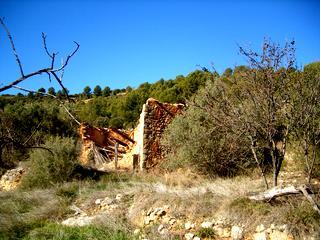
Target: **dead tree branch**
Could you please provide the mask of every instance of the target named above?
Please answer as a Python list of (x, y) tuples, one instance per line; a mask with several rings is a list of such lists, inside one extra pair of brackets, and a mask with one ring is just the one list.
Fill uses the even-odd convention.
[(251, 196), (249, 198), (250, 200), (261, 201), (269, 201), (277, 197), (283, 196), (287, 195), (298, 194), (302, 193), (310, 203), (315, 211), (320, 215), (320, 211), (319, 207), (312, 197), (310, 193), (308, 192), (309, 188), (305, 185), (302, 185), (298, 187), (292, 186), (281, 188), (275, 187), (271, 189), (257, 195)]
[[(69, 96), (67, 90), (64, 86), (62, 82), (63, 73), (70, 60), (75, 54), (79, 49), (80, 45), (74, 41), (76, 46), (74, 50), (67, 57), (65, 62), (63, 62), (61, 66), (55, 69), (55, 62), (57, 53), (54, 52), (50, 53), (47, 46), (46, 39), (46, 35), (42, 32), (43, 46), (45, 51), (48, 56), (51, 60), (50, 66), (30, 73), (28, 74), (24, 74), (23, 67), (20, 59), (17, 53), (13, 39), (11, 34), (4, 22), (2, 17), (0, 20), (0, 24), (3, 28), (8, 36), (13, 54), (17, 62), (20, 72), (21, 76), (19, 78), (4, 86), (0, 87), (0, 92), (7, 90), (15, 86), (25, 80), (36, 75), (40, 75), (45, 72), (49, 78), (50, 83), (51, 81), (51, 76), (55, 77), (54, 78), (62, 88), (64, 91), (69, 102)], [(60, 75), (61, 77), (58, 76), (58, 73), (62, 73)]]

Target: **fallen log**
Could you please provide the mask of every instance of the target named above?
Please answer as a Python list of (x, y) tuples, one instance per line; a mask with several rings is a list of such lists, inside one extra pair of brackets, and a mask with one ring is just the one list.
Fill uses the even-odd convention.
[(247, 197), (251, 200), (258, 201), (270, 201), (275, 198), (278, 197), (286, 195), (299, 194), (303, 194), (310, 203), (315, 211), (319, 213), (320, 215), (320, 211), (319, 207), (312, 197), (310, 193), (309, 194), (310, 189), (305, 185), (302, 185), (298, 187), (293, 186), (289, 186), (284, 188), (275, 187), (264, 192), (256, 195), (251, 196)]
[(269, 201), (274, 198), (285, 195), (294, 194), (299, 194), (301, 191), (295, 187), (294, 186), (290, 186), (288, 187), (283, 188), (275, 187), (270, 189), (264, 192), (260, 193), (256, 195), (250, 196), (249, 197), (250, 200), (261, 201)]

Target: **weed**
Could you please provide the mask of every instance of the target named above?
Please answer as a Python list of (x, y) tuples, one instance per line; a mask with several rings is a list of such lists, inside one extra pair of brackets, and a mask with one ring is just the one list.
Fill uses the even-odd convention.
[(71, 182), (73, 183), (69, 183), (58, 186), (55, 191), (56, 195), (65, 199), (66, 199), (66, 201), (70, 202), (75, 199), (78, 194), (79, 188), (77, 183), (75, 182)]
[(243, 197), (238, 197), (240, 198), (237, 198), (231, 202), (230, 207), (234, 209), (234, 210), (238, 210), (249, 216), (255, 215), (259, 215), (262, 216), (267, 214), (271, 212), (272, 210), (271, 205), (267, 203), (261, 202), (256, 202), (252, 201), (247, 198)]
[(207, 239), (216, 239), (216, 235), (214, 230), (211, 228), (200, 228), (196, 233), (195, 235), (201, 238), (202, 240), (202, 238)]
[(104, 227), (93, 226), (77, 227), (69, 227), (54, 223), (50, 223), (41, 227), (33, 229), (27, 236), (22, 239), (27, 240), (45, 240), (49, 239), (54, 240), (61, 240), (59, 239), (67, 240), (71, 240), (75, 239), (80, 240), (85, 240), (89, 239), (102, 240), (108, 239), (109, 240), (123, 240), (132, 239), (129, 234), (122, 230), (118, 229), (112, 229)]

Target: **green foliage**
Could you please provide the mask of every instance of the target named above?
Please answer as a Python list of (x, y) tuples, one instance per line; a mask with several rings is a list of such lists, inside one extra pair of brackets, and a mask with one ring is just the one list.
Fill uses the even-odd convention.
[(216, 235), (214, 230), (211, 228), (200, 228), (195, 235), (201, 238), (202, 239), (216, 239)]
[(33, 229), (27, 236), (22, 239), (31, 240), (49, 239), (56, 240), (60, 239), (69, 240), (74, 240), (72, 239), (83, 240), (91, 239), (102, 240), (108, 239), (111, 240), (126, 240), (133, 239), (125, 231), (116, 229), (112, 229), (105, 227), (94, 226), (76, 227), (69, 227), (54, 223), (44, 225), (43, 227)]
[(196, 71), (185, 76), (177, 76), (176, 79), (166, 81), (162, 79), (157, 82), (152, 84), (146, 83), (141, 84), (136, 90), (129, 87), (125, 89), (116, 89), (112, 91), (112, 96), (110, 96), (111, 92), (110, 87), (105, 87), (102, 92), (102, 97), (97, 97), (84, 104), (85, 103), (76, 103), (76, 110), (80, 119), (91, 124), (92, 125), (104, 127), (116, 127), (133, 128), (136, 124), (140, 114), (143, 105), (148, 98), (152, 97), (162, 102), (168, 102), (172, 103), (183, 102), (192, 97), (200, 88), (204, 86), (205, 82), (212, 77), (210, 72)]
[(261, 202), (257, 202), (249, 200), (247, 197), (239, 197), (241, 198), (237, 198), (231, 202), (230, 207), (233, 210), (231, 211), (241, 212), (248, 216), (263, 216), (268, 214), (268, 213), (272, 212), (272, 207), (269, 203)]
[(91, 88), (88, 86), (86, 86), (83, 90), (83, 94), (86, 98), (90, 98), (91, 96)]
[(71, 138), (50, 137), (46, 142), (42, 145), (43, 149), (36, 149), (31, 152), (29, 160), (30, 164), (28, 172), (29, 173), (22, 178), (22, 188), (36, 188), (38, 187), (43, 188), (59, 183), (70, 180), (78, 163), (77, 162), (77, 153), (75, 141)]
[(102, 92), (102, 96), (106, 97), (110, 96), (112, 91), (111, 91), (110, 87), (106, 86), (103, 90)]
[(19, 161), (25, 160), (28, 156), (28, 151), (30, 146), (38, 146), (43, 143), (47, 135), (74, 136), (76, 133), (76, 129), (75, 124), (61, 107), (56, 100), (45, 97), (36, 100), (32, 100), (28, 98), (10, 98), (0, 97), (0, 108), (2, 108), (0, 116), (0, 171), (3, 168), (11, 167)]
[(51, 88), (48, 88), (48, 94), (54, 95), (55, 97), (56, 94), (55, 89), (53, 87), (49, 87)]
[(102, 90), (100, 86), (98, 84), (96, 87), (95, 85), (94, 91), (95, 92), (93, 92), (96, 97), (103, 95), (102, 94)]
[(65, 183), (60, 186), (57, 186), (56, 191), (55, 189), (55, 194), (58, 196), (63, 198), (66, 199), (67, 202), (71, 202), (75, 199), (78, 194), (79, 190), (79, 186), (74, 182), (70, 182), (72, 183)]
[(252, 161), (250, 157), (250, 150), (246, 147), (248, 139), (240, 136), (233, 132), (228, 132), (233, 123), (226, 119), (221, 112), (225, 103), (224, 101), (212, 103), (213, 99), (222, 99), (222, 90), (217, 87), (221, 84), (217, 79), (217, 83), (208, 82), (206, 87), (197, 94), (193, 102), (189, 103), (189, 108), (181, 115), (175, 118), (165, 131), (162, 141), (163, 148), (168, 150), (167, 160), (163, 166), (172, 169), (182, 167), (194, 168), (203, 173), (211, 175), (228, 176), (235, 175), (252, 166)]

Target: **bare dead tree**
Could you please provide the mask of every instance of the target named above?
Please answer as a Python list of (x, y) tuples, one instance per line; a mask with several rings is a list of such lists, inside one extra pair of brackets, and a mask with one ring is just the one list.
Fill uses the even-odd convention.
[(62, 82), (64, 70), (68, 64), (70, 60), (75, 54), (78, 50), (80, 46), (77, 42), (74, 42), (76, 46), (74, 50), (67, 56), (65, 61), (58, 67), (56, 67), (56, 60), (57, 52), (49, 52), (46, 41), (46, 35), (42, 32), (43, 46), (45, 51), (49, 58), (51, 62), (49, 67), (43, 68), (26, 74), (23, 69), (22, 63), (18, 54), (11, 34), (9, 30), (5, 24), (3, 18), (0, 18), (0, 24), (6, 33), (10, 42), (11, 48), (16, 61), (19, 68), (20, 74), (19, 78), (3, 86), (0, 86), (0, 92), (10, 89), (29, 78), (34, 76), (43, 74), (43, 73), (48, 75), (49, 80), (50, 82), (52, 78), (56, 80), (66, 94), (68, 101), (69, 97), (66, 89)]
[(250, 70), (245, 73), (241, 93), (241, 98), (247, 106), (246, 112), (244, 112), (244, 116), (247, 115), (246, 119), (251, 119), (249, 127), (253, 133), (257, 133), (250, 137), (255, 137), (253, 141), (259, 143), (261, 148), (265, 144), (270, 153), (273, 169), (273, 185), (277, 186), (278, 177), (282, 164), (285, 155), (288, 135), (292, 127), (292, 116), (291, 118), (292, 109), (291, 98), (288, 86), (292, 83), (289, 72), (295, 67), (295, 41), (288, 42), (282, 47), (278, 44), (274, 43), (265, 38), (262, 49), (262, 53), (240, 47), (240, 53), (246, 57), (250, 66)]

